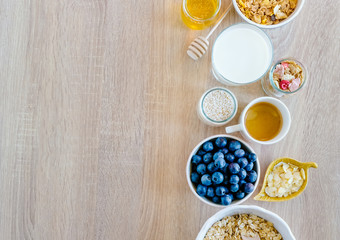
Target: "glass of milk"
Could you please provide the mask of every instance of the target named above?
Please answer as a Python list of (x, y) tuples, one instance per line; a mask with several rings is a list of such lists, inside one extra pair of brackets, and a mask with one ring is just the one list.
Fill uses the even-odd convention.
[(256, 26), (244, 23), (241, 23), (230, 26), (221, 32), (215, 41), (212, 50), (212, 70), (213, 74), (217, 80), (224, 84), (237, 86), (238, 85), (243, 85), (255, 82), (263, 77), (267, 72), (272, 63), (273, 55), (273, 50), (272, 43), (269, 37), (266, 33)]

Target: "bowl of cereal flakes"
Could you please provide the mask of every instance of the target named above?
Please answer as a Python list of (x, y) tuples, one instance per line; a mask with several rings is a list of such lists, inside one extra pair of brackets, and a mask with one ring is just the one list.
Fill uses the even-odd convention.
[(195, 240), (209, 240), (230, 239), (241, 240), (245, 239), (278, 240), (296, 240), (287, 223), (280, 217), (276, 214), (263, 208), (252, 205), (242, 205), (238, 206), (237, 205), (224, 209), (218, 212), (206, 221), (197, 236)]
[(304, 4), (304, 0), (232, 0), (234, 6), (236, 11), (241, 17), (244, 20), (249, 23), (257, 26), (261, 28), (276, 28), (284, 25), (288, 23), (294, 19), (300, 12)]

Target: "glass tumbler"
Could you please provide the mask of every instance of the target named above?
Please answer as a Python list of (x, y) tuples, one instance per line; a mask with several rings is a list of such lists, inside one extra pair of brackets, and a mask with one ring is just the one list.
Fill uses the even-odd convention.
[[(265, 93), (270, 96), (278, 98), (286, 98), (295, 94), (303, 89), (306, 84), (308, 77), (308, 72), (306, 68), (302, 63), (297, 60), (293, 58), (285, 58), (287, 59), (282, 59), (276, 62), (271, 68), (266, 77), (263, 77), (261, 80), (262, 87)], [(294, 91), (284, 90), (280, 89), (278, 82), (276, 82), (273, 78), (273, 73), (275, 70), (277, 65), (287, 61), (288, 62), (294, 62), (301, 67), (302, 71), (302, 77), (300, 86)]]

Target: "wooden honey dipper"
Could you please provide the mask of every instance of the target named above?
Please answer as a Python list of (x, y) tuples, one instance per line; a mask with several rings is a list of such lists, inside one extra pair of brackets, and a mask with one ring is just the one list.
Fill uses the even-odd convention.
[(230, 10), (232, 5), (232, 1), (231, 0), (228, 6), (225, 10), (223, 14), (212, 29), (210, 31), (206, 37), (199, 36), (190, 44), (188, 48), (187, 53), (193, 60), (197, 60), (203, 56), (206, 52), (208, 48), (209, 44), (208, 39), (211, 35), (216, 29), (228, 13)]

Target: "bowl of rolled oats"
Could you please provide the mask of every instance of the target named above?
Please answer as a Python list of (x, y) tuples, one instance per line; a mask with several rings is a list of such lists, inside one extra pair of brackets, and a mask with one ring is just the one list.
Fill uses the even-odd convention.
[(195, 240), (212, 240), (233, 239), (238, 240), (255, 238), (257, 236), (262, 240), (296, 240), (287, 223), (280, 217), (276, 214), (263, 208), (252, 205), (242, 205), (238, 206), (236, 205), (222, 210), (218, 212), (206, 221), (197, 236)]
[(245, 21), (261, 28), (275, 28), (280, 27), (288, 23), (294, 19), (300, 12), (304, 4), (304, 0), (232, 0), (234, 6), (236, 11), (241, 17)]

